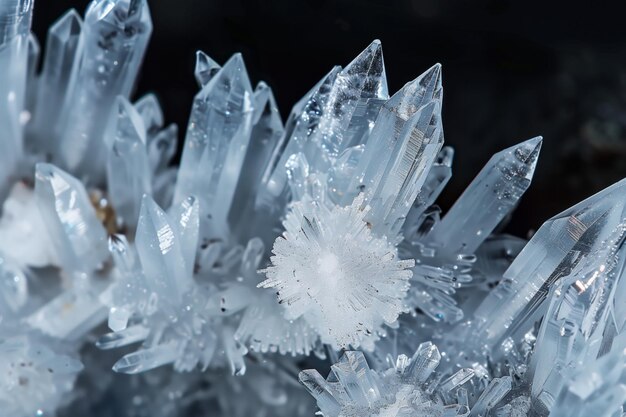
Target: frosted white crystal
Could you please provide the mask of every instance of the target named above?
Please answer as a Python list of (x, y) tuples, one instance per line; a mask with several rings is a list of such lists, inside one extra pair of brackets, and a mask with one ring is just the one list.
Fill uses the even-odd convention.
[(22, 265), (41, 267), (58, 264), (52, 242), (48, 234), (42, 232), (46, 226), (37, 205), (37, 200), (31, 188), (20, 182), (14, 185), (2, 208), (2, 217), (0, 217), (0, 233), (3, 237), (0, 241), (0, 253), (4, 253)]
[(72, 390), (76, 376), (83, 368), (81, 363), (66, 353), (52, 350), (47, 339), (34, 335), (12, 337), (4, 340), (0, 339), (0, 388), (0, 408), (2, 415), (14, 417), (41, 416), (54, 413), (56, 409), (63, 401), (64, 396)]
[(265, 270), (268, 279), (259, 285), (264, 288), (275, 288), (289, 318), (294, 319), (302, 316), (320, 335), (323, 342), (338, 346), (359, 346), (365, 336), (376, 333), (384, 323), (392, 324), (404, 309), (403, 300), (411, 274), (408, 269), (414, 264), (412, 260), (398, 260), (396, 248), (385, 239), (373, 237), (365, 220), (368, 210), (361, 208), (362, 198), (358, 198), (353, 205), (343, 208), (329, 208), (311, 201), (303, 201), (293, 205), (284, 222), (286, 232), (274, 243), (272, 265)]

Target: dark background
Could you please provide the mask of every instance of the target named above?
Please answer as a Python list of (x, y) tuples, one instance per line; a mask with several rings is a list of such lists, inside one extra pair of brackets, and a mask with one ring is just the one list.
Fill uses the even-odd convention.
[[(242, 52), (253, 83), (264, 80), (272, 86), (284, 119), (293, 104), (335, 64), (345, 65), (375, 38), (382, 40), (389, 86), (392, 93), (438, 61), (443, 65), (444, 95), (444, 129), (447, 143), (456, 149), (453, 179), (439, 202), (444, 208), (450, 205), (493, 153), (530, 137), (544, 135), (544, 144), (536, 176), (508, 230), (521, 236), (538, 227), (542, 221), (621, 178), (626, 177), (626, 30), (624, 10), (601, 1), (587, 2), (579, 6), (571, 2), (539, 2), (499, 0), (428, 0), (398, 1), (348, 0), (336, 1), (314, 0), (229, 0), (151, 0), (154, 30), (138, 86), (137, 96), (152, 90), (159, 96), (168, 122), (175, 122), (185, 129), (193, 95), (198, 91), (193, 76), (195, 50), (202, 49), (221, 64), (234, 52)], [(82, 15), (88, 1), (66, 0), (37, 0), (33, 28), (43, 45), (47, 27), (68, 8), (75, 7)]]

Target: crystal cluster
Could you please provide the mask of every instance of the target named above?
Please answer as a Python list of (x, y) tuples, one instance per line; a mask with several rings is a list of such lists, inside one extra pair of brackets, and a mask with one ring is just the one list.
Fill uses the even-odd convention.
[[(528, 241), (499, 233), (532, 180), (543, 138), (535, 137), (495, 154), (445, 215), (435, 203), (451, 176), (453, 149), (443, 146), (441, 67), (438, 63), (393, 94), (388, 93), (381, 43), (375, 40), (347, 66), (333, 68), (294, 106), (284, 125), (270, 87), (262, 81), (253, 87), (239, 53), (221, 65), (199, 50), (194, 74), (198, 85), (184, 139), (179, 146), (177, 125), (167, 126), (156, 95), (131, 100), (132, 89), (153, 28), (146, 0), (93, 0), (83, 18), (71, 9), (50, 28), (39, 73), (39, 44), (30, 31), (34, 0), (0, 0), (0, 408), (0, 417), (53, 416), (313, 416), (316, 404), (325, 417), (457, 417), (621, 417), (626, 401), (626, 184), (621, 181), (547, 221)], [(171, 161), (179, 148), (183, 151), (179, 165)], [(328, 379), (318, 371), (330, 366)]]

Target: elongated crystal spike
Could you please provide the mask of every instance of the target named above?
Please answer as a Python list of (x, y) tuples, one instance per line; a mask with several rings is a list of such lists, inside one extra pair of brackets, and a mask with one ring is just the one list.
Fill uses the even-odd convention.
[(478, 247), (493, 231), (503, 218), (510, 213), (530, 184), (537, 162), (542, 142), (542, 137), (536, 137), (504, 150), (495, 154), (467, 188), (429, 236), (434, 245), (442, 251), (451, 256), (474, 253)]
[(62, 165), (75, 172), (79, 172), (83, 178), (93, 184), (99, 184), (104, 180), (105, 168), (105, 155), (102, 137), (109, 113), (114, 106), (115, 100), (118, 94), (128, 98), (135, 81), (152, 29), (152, 24), (146, 0), (95, 0), (90, 4), (86, 13), (82, 36), (83, 50), (76, 74), (72, 79), (67, 98), (62, 113), (65, 117), (59, 122), (57, 157)]
[(138, 226), (136, 233), (136, 246), (147, 283), (152, 291), (157, 294), (159, 301), (176, 303), (181, 301), (183, 295), (192, 285), (191, 266), (187, 265), (187, 258), (184, 253), (179, 226), (148, 196), (143, 196)]
[(254, 115), (250, 141), (233, 200), (233, 208), (229, 216), (229, 222), (232, 228), (239, 226), (245, 227), (243, 219), (253, 214), (255, 201), (254, 197), (258, 191), (260, 185), (263, 180), (263, 175), (269, 163), (273, 151), (284, 132), (282, 121), (271, 89), (268, 85), (261, 81), (257, 86), (254, 93)]
[(286, 123), (284, 134), (274, 152), (263, 179), (264, 188), (257, 199), (257, 205), (273, 205), (272, 200), (283, 193), (287, 185), (287, 177), (285, 166), (291, 156), (305, 151), (305, 147), (311, 140), (311, 135), (316, 132), (326, 105), (329, 99), (330, 90), (342, 67), (335, 67), (318, 82), (293, 108)]
[(193, 195), (200, 199), (201, 221), (201, 235), (203, 239), (214, 238), (223, 238), (227, 236), (227, 217), (231, 208), (234, 194), (249, 143), (252, 126), (253, 108), (253, 93), (241, 55), (236, 53), (195, 97), (186, 137), (173, 203), (178, 203), (188, 196)]
[(578, 263), (552, 286), (548, 298), (550, 302), (539, 332), (536, 345), (541, 347), (532, 356), (529, 374), (532, 378), (532, 393), (534, 400), (543, 402), (546, 409), (551, 403), (574, 373), (601, 356), (607, 328), (614, 323), (611, 314), (615, 293), (615, 288), (624, 277), (624, 267), (626, 263), (626, 245), (624, 241), (626, 234), (626, 225), (622, 223), (600, 247)]
[(101, 265), (108, 258), (107, 239), (107, 234), (98, 218), (82, 183), (78, 180), (55, 166), (41, 162), (36, 168), (35, 185), (35, 197), (50, 238), (54, 245), (58, 257), (63, 267), (72, 272), (83, 273), (90, 273)]
[[(419, 241), (422, 227), (427, 217), (426, 211), (436, 200), (451, 177), (452, 173), (451, 169), (454, 152), (452, 148), (447, 146), (442, 148), (437, 158), (431, 167), (425, 182), (407, 215), (403, 229), (404, 239), (410, 243), (415, 243)], [(428, 227), (425, 227), (426, 231), (430, 231)]]
[(545, 301), (549, 289), (564, 273), (572, 268), (606, 241), (616, 228), (626, 220), (626, 180), (622, 180), (545, 222), (507, 270), (498, 286), (487, 297), (475, 312), (477, 330), (475, 334), (480, 342), (492, 347), (507, 337), (527, 330), (545, 311)]
[(375, 232), (392, 236), (398, 233), (411, 207), (427, 177), (429, 168), (436, 158), (443, 144), (443, 132), (441, 123), (440, 104), (439, 100), (433, 100), (421, 108), (407, 121), (399, 135), (397, 142), (401, 145), (397, 153), (389, 162), (381, 180), (375, 190), (371, 189), (366, 195), (372, 210), (368, 219), (373, 224)]
[(422, 383), (427, 380), (438, 365), (441, 359), (441, 356), (437, 347), (430, 342), (421, 343), (411, 360), (406, 370), (405, 374), (412, 380), (418, 383)]
[(75, 10), (71, 9), (60, 18), (50, 27), (47, 37), (44, 60), (37, 93), (36, 104), (39, 111), (35, 111), (32, 123), (32, 141), (35, 146), (48, 152), (52, 151), (55, 145), (50, 135), (50, 126), (54, 126), (60, 117), (65, 99), (74, 70), (81, 53), (81, 47), (80, 36), (82, 28), (82, 19)]
[(169, 343), (127, 354), (115, 363), (112, 369), (116, 372), (128, 374), (134, 374), (152, 369), (170, 363), (174, 362), (179, 355), (179, 351), (175, 343)]
[(109, 197), (118, 215), (131, 232), (135, 229), (137, 222), (143, 194), (151, 195), (151, 175), (146, 146), (146, 130), (142, 119), (131, 103), (122, 96), (118, 96), (116, 103), (108, 124), (104, 139), (108, 149), (107, 162), (107, 180), (109, 191)]
[(23, 133), (22, 112), (24, 108), (28, 60), (29, 36), (34, 0), (5, 0), (0, 3), (0, 72), (3, 78), (0, 86), (0, 200), (4, 199), (11, 183), (11, 178), (15, 171), (23, 149)]
[(479, 397), (476, 403), (472, 408), (469, 417), (479, 417), (488, 415), (487, 413), (499, 403), (511, 389), (512, 383), (512, 378), (509, 376), (503, 376), (505, 377), (492, 379), (488, 386)]
[(305, 370), (299, 373), (299, 379), (315, 399), (316, 399), (318, 406), (324, 415), (339, 415), (341, 408), (340, 404), (334, 396), (330, 386), (316, 370)]
[[(324, 153), (331, 157), (336, 157), (348, 147), (360, 144), (366, 132), (368, 132), (383, 102), (389, 98), (381, 43), (376, 39), (349, 64), (338, 75), (331, 89), (326, 107), (319, 126), (319, 139), (314, 140)], [(310, 159), (312, 155), (307, 152), (306, 156)]]
[(432, 100), (442, 101), (441, 66), (437, 64), (412, 81), (408, 83), (385, 103), (378, 114), (364, 153), (360, 160), (353, 180), (342, 203), (348, 204), (358, 192), (363, 191), (374, 190), (379, 184), (391, 157), (398, 154), (398, 150), (402, 145), (398, 137), (404, 125), (419, 109)]
[(343, 386), (351, 400), (357, 403), (372, 406), (380, 399), (380, 390), (372, 376), (372, 372), (369, 367), (362, 352), (350, 351), (345, 352), (337, 363), (331, 366), (331, 372)]

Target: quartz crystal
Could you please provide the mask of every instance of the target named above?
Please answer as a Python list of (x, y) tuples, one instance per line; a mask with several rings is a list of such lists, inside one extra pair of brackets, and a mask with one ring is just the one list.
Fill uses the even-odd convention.
[[(436, 64), (390, 96), (380, 40), (375, 40), (344, 67), (332, 67), (291, 110), (284, 124), (271, 88), (263, 80), (252, 86), (241, 53), (219, 64), (203, 51), (197, 52), (194, 74), (198, 89), (180, 148), (177, 125), (168, 125), (156, 95), (131, 96), (152, 29), (147, 0), (92, 0), (83, 18), (71, 9), (49, 29), (39, 69), (40, 45), (30, 31), (33, 0), (0, 0), (0, 361), (0, 417), (65, 416), (178, 417), (195, 415), (304, 417), (315, 415), (315, 404), (324, 417), (624, 417), (626, 397), (626, 179), (547, 220), (528, 240), (499, 233), (532, 181), (543, 139), (535, 137), (496, 153), (445, 214), (435, 203), (452, 175), (454, 149), (444, 145), (442, 65)], [(179, 147), (183, 153), (179, 164), (172, 163)]]

